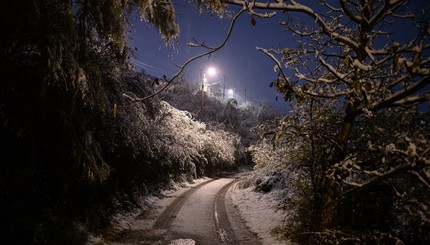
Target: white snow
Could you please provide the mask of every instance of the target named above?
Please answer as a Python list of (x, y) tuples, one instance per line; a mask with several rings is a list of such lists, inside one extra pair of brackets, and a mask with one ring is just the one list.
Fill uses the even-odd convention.
[[(291, 244), (289, 241), (283, 241), (277, 240), (274, 234), (272, 234), (272, 230), (283, 225), (287, 212), (277, 208), (283, 195), (281, 189), (275, 189), (268, 193), (254, 192), (255, 185), (241, 190), (236, 183), (230, 190), (232, 200), (249, 229), (256, 234), (260, 238), (263, 245), (269, 245)], [(119, 231), (126, 230), (150, 230), (159, 216), (165, 209), (169, 205), (180, 195), (190, 188), (199, 184), (210, 180), (210, 178), (203, 178), (195, 180), (191, 185), (190, 183), (180, 186), (176, 185), (172, 189), (161, 192), (161, 196), (154, 196), (142, 198), (140, 205), (143, 207), (128, 213), (120, 213), (114, 216), (111, 221), (115, 229)], [(104, 238), (91, 233), (86, 244), (91, 245), (105, 243)], [(193, 244), (193, 239), (179, 239), (170, 241), (170, 244)], [(146, 206), (152, 214), (143, 218), (139, 218)], [(199, 201), (190, 199), (189, 201), (194, 201), (198, 203)], [(195, 217), (193, 213), (190, 215)], [(216, 191), (211, 192), (216, 194)]]
[(91, 234), (90, 234), (87, 239), (87, 243), (88, 245), (105, 244), (104, 239), (101, 237), (95, 236)]
[[(206, 178), (195, 179), (192, 183), (183, 183), (180, 185), (176, 184), (170, 189), (162, 191), (160, 196), (153, 195), (148, 197), (142, 197), (140, 203), (140, 207), (126, 213), (118, 213), (112, 217), (111, 222), (112, 226), (118, 233), (125, 230), (151, 230), (157, 219), (165, 209), (168, 206), (179, 196), (190, 188), (212, 179), (204, 177)], [(105, 239), (101, 235), (89, 234), (87, 241), (87, 245), (106, 244)], [(150, 214), (144, 218), (139, 218), (142, 214), (142, 210), (150, 210)], [(172, 243), (175, 244), (187, 244), (185, 243)], [(175, 241), (178, 242), (187, 242), (185, 241)]]
[(283, 195), (282, 190), (276, 189), (268, 193), (254, 192), (255, 186), (252, 186), (241, 190), (236, 183), (230, 190), (231, 192), (234, 205), (238, 208), (240, 213), (250, 230), (258, 235), (263, 245), (292, 244), (288, 241), (283, 241), (277, 240), (275, 236), (272, 234), (272, 230), (283, 225), (287, 212), (282, 210), (276, 210)]
[(372, 68), (372, 66), (370, 65), (366, 65), (362, 63), (357, 59), (354, 59), (353, 63), (353, 67), (354, 66), (362, 70), (366, 71), (370, 71)]
[(138, 230), (147, 230), (151, 229), (157, 219), (165, 209), (168, 206), (179, 196), (183, 193), (190, 188), (195, 186), (203, 182), (211, 180), (210, 178), (202, 178), (196, 180), (191, 183), (185, 183), (181, 186), (176, 184), (172, 189), (166, 190), (161, 192), (162, 196), (154, 196), (146, 197), (144, 201), (141, 205), (151, 208), (152, 215), (146, 219), (137, 219), (136, 217), (140, 215), (141, 211), (139, 209), (134, 212), (127, 214), (119, 214), (114, 217), (113, 222), (118, 224), (125, 229)]
[(410, 142), (409, 141), (408, 152), (410, 157), (416, 157), (417, 155), (417, 147), (414, 143)]
[[(184, 206), (180, 209), (172, 223), (172, 224), (169, 230), (177, 234), (193, 234), (194, 236), (203, 238), (210, 244), (219, 239), (216, 227), (213, 221), (214, 217), (213, 209), (216, 195), (221, 189), (223, 187), (234, 180), (230, 178), (222, 178), (214, 181), (209, 184), (203, 186), (194, 193), (185, 201)], [(189, 237), (181, 237), (185, 239)]]
[(173, 240), (169, 242), (169, 245), (194, 245), (196, 244), (194, 240), (190, 239), (175, 239), (177, 240)]

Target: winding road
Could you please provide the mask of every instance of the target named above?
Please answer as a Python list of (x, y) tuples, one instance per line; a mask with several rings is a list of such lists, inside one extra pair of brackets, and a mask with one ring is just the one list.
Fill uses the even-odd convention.
[(122, 237), (120, 242), (114, 244), (175, 244), (188, 245), (197, 244), (201, 245), (210, 244), (223, 244), (228, 245), (239, 244), (256, 245), (260, 243), (256, 235), (249, 231), (245, 225), (238, 211), (233, 205), (229, 189), (235, 182), (235, 178), (220, 178), (206, 181), (189, 189), (180, 195), (163, 211), (154, 224), (151, 230), (129, 232)]

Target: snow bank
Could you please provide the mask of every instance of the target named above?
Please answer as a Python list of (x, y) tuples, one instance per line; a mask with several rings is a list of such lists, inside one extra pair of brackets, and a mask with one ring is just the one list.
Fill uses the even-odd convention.
[(273, 230), (283, 226), (284, 220), (288, 213), (282, 209), (278, 209), (278, 205), (284, 196), (284, 191), (278, 188), (267, 193), (255, 192), (255, 185), (244, 189), (239, 189), (239, 183), (235, 183), (230, 190), (232, 195), (233, 203), (239, 210), (240, 213), (246, 224), (252, 232), (256, 233), (261, 240), (263, 245), (292, 244), (288, 241), (281, 241), (276, 239), (276, 234), (274, 234)]

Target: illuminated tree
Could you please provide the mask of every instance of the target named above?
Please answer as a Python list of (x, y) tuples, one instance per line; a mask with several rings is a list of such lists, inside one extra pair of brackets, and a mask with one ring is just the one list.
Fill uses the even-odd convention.
[[(271, 84), (297, 107), (279, 128), (278, 139), (283, 135), (301, 135), (309, 140), (309, 158), (314, 170), (319, 169), (322, 175), (318, 190), (320, 196), (319, 211), (320, 217), (319, 230), (336, 226), (336, 211), (342, 199), (353, 192), (365, 190), (384, 181), (408, 177), (417, 193), (410, 196), (390, 182), (398, 197), (403, 200), (415, 200), (408, 204), (421, 210), (415, 213), (426, 226), (430, 216), (428, 212), (429, 205), (427, 197), (430, 185), (430, 172), (429, 139), (424, 118), (423, 105), (429, 100), (430, 64), (430, 31), (427, 9), (415, 15), (409, 1), (398, 0), (384, 1), (360, 0), (351, 1), (341, 0), (336, 2), (322, 1), (309, 6), (293, 0), (285, 1), (255, 1), (229, 0), (229, 4), (239, 5), (251, 15), (251, 21), (254, 25), (257, 17), (270, 18), (283, 13), (285, 18), (281, 23), (294, 38), (295, 43), (285, 48), (258, 48), (274, 62), (278, 78)], [(316, 142), (324, 142), (325, 146), (320, 147), (320, 155), (316, 153)], [(324, 114), (317, 112), (327, 105), (329, 112)], [(392, 124), (383, 120), (396, 120), (399, 126)], [(427, 192), (423, 197), (417, 194)]]

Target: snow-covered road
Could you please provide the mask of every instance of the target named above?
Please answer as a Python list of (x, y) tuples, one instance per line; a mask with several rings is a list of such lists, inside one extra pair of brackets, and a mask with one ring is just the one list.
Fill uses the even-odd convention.
[[(179, 211), (170, 228), (170, 240), (174, 240), (171, 238), (178, 238), (185, 239), (190, 238), (194, 240), (199, 244), (222, 244), (221, 237), (225, 240), (231, 239), (231, 233), (229, 234), (225, 231), (231, 231), (230, 227), (222, 227), (218, 230), (217, 227), (221, 225), (224, 226), (227, 224), (220, 224), (221, 215), (225, 215), (225, 212), (220, 211), (216, 201), (215, 203), (217, 193), (221, 190), (223, 186), (228, 185), (234, 180), (231, 179), (219, 179), (209, 183), (200, 188), (187, 199), (182, 209)], [(221, 201), (225, 201), (223, 197)], [(218, 231), (223, 230), (221, 233)]]
[[(229, 178), (224, 178), (206, 182), (202, 185), (189, 190), (193, 192), (187, 197), (180, 196), (178, 199), (186, 199), (182, 207), (176, 214), (170, 215), (173, 219), (171, 225), (167, 230), (166, 239), (172, 244), (259, 244), (257, 238), (247, 230), (232, 204), (228, 200), (230, 197), (225, 198), (228, 189), (233, 183), (235, 179)], [(231, 224), (235, 224), (235, 229), (234, 231)], [(163, 215), (170, 210), (167, 208)], [(168, 207), (172, 207), (173, 203)]]
[(248, 230), (238, 211), (233, 205), (231, 194), (228, 190), (234, 182), (235, 178), (221, 178), (213, 180), (207, 180), (181, 192), (172, 193), (172, 198), (163, 210), (154, 221), (151, 228), (136, 229), (136, 225), (132, 225), (132, 229), (125, 233), (120, 240), (112, 244), (179, 244), (187, 245), (198, 244), (260, 244), (258, 238)]

